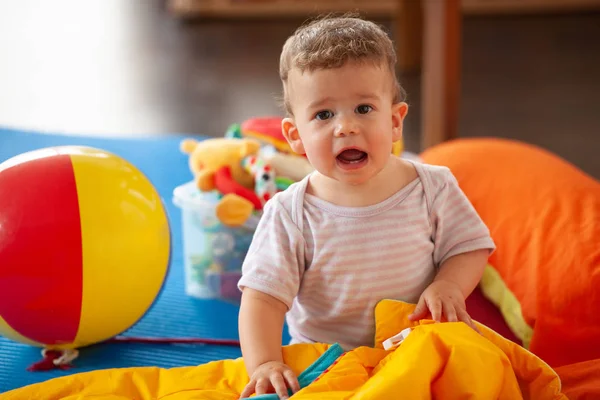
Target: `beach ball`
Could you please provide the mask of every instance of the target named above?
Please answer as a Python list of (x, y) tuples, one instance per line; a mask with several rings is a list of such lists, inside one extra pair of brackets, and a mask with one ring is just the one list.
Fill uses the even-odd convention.
[(98, 149), (74, 146), (41, 149), (19, 155), (0, 164), (0, 335), (19, 342), (56, 350), (74, 349), (106, 340), (128, 329), (146, 313), (160, 292), (168, 270), (171, 242), (167, 215), (159, 195), (149, 180), (134, 166), (119, 156)]

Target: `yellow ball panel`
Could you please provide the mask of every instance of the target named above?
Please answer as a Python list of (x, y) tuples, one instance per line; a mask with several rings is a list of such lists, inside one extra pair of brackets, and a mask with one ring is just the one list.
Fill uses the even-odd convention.
[(71, 347), (80, 347), (108, 339), (128, 329), (144, 315), (160, 291), (168, 268), (170, 253), (170, 234), (168, 222), (160, 197), (148, 179), (131, 164), (117, 156), (90, 148), (83, 148), (80, 154), (71, 155), (74, 169), (80, 208), (83, 254), (83, 286), (81, 318), (76, 339)]

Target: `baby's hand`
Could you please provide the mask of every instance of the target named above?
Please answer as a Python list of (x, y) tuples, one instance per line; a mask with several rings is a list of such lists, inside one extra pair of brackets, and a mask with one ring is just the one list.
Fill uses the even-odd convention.
[(253, 373), (249, 383), (244, 389), (241, 394), (241, 398), (245, 398), (255, 393), (258, 395), (266, 394), (274, 389), (280, 399), (285, 399), (289, 398), (288, 387), (295, 393), (300, 390), (298, 381), (293, 371), (286, 365), (280, 362), (272, 361), (260, 365)]
[(438, 322), (442, 322), (442, 315), (449, 322), (455, 322), (460, 321), (464, 322), (478, 332), (481, 333), (470, 317), (466, 310), (465, 299), (458, 285), (452, 282), (444, 280), (436, 280), (423, 292), (414, 311), (408, 318), (412, 321), (416, 321), (426, 316), (428, 310), (431, 313), (432, 319)]

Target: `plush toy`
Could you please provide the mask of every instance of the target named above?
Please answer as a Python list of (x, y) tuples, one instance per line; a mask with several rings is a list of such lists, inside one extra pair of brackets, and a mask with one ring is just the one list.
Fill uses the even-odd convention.
[(241, 137), (257, 139), (262, 143), (274, 146), (278, 151), (283, 153), (294, 154), (292, 149), (283, 135), (281, 126), (283, 117), (274, 116), (272, 117), (258, 117), (245, 120), (240, 126)]
[(314, 169), (307, 158), (285, 153), (276, 152), (274, 153), (264, 155), (264, 157), (272, 167), (278, 177), (285, 177), (295, 182), (299, 181), (314, 171)]
[(254, 178), (255, 184), (254, 191), (263, 205), (277, 192), (276, 177), (273, 168), (262, 158), (255, 156), (249, 156), (242, 160), (242, 165)]
[(215, 210), (217, 218), (226, 226), (239, 226), (245, 223), (255, 210), (260, 211), (268, 198), (272, 197), (272, 186), (265, 186), (264, 171), (260, 171), (259, 186), (262, 198), (256, 194), (257, 172), (250, 168), (246, 168), (244, 160), (251, 158), (256, 158), (260, 149), (260, 143), (251, 139), (217, 138), (200, 141), (192, 139), (185, 139), (181, 144), (181, 150), (190, 156), (189, 161), (190, 169), (195, 176), (197, 186), (200, 191), (218, 190), (223, 196), (217, 205)]

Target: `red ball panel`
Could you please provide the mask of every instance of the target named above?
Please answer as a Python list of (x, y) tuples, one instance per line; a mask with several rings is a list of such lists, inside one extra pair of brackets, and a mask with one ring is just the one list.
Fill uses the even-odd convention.
[(81, 228), (77, 190), (70, 156), (48, 153), (45, 157), (31, 159), (8, 167), (0, 166), (0, 315), (15, 331), (28, 338), (44, 344), (70, 343), (75, 339), (79, 325), (82, 296), (82, 255)]

